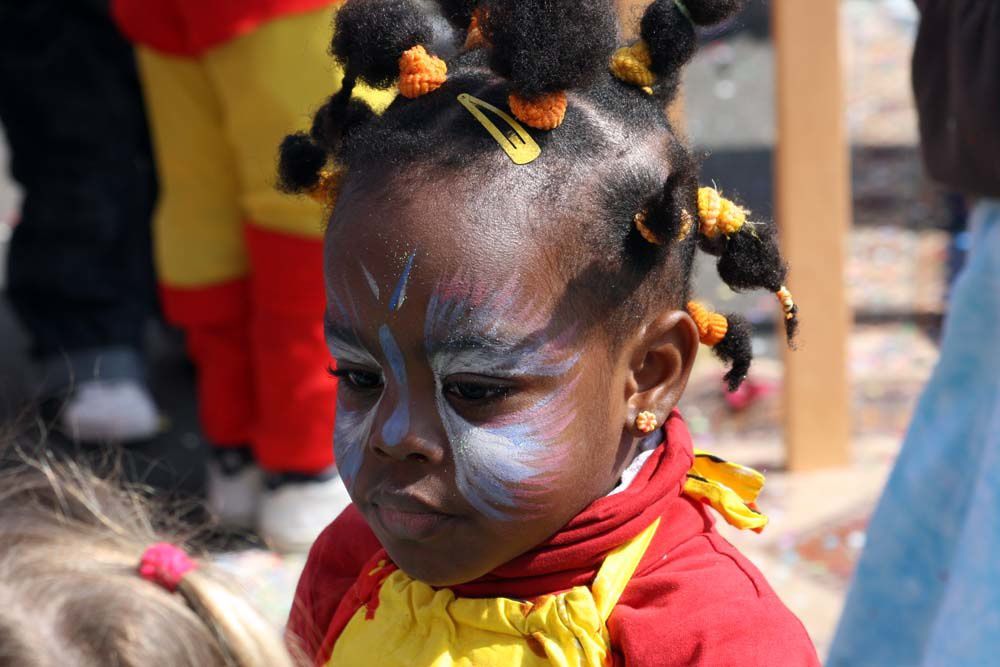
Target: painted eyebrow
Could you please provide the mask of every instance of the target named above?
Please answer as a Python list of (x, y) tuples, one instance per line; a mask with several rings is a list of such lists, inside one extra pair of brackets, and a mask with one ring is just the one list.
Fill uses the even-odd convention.
[(363, 346), (355, 330), (351, 327), (340, 323), (333, 319), (328, 312), (324, 316), (324, 335), (327, 341), (337, 341), (347, 343), (361, 347)]
[(362, 341), (353, 327), (345, 325), (334, 320), (328, 314), (324, 316), (324, 335), (328, 347), (333, 357), (352, 357), (356, 363), (378, 363), (374, 355), (369, 351), (369, 347)]
[(497, 354), (507, 354), (515, 352), (525, 347), (526, 341), (520, 340), (515, 340), (487, 334), (470, 332), (456, 335), (451, 335), (442, 339), (428, 341), (426, 353), (431, 357), (442, 354), (455, 354), (471, 350), (478, 351), (485, 351)]

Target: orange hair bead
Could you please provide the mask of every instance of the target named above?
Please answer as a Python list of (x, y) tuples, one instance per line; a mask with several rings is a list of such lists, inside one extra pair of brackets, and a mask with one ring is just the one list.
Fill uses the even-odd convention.
[(728, 331), (728, 320), (724, 315), (709, 310), (701, 303), (693, 301), (687, 303), (687, 310), (698, 328), (700, 342), (706, 346), (713, 347), (724, 339)]
[(398, 86), (400, 93), (405, 97), (412, 99), (432, 92), (440, 87), (447, 79), (447, 64), (441, 59), (428, 53), (422, 45), (417, 45), (404, 52), (399, 60), (400, 76)]
[(795, 317), (795, 307), (794, 300), (791, 293), (783, 284), (776, 293), (778, 299), (782, 306), (785, 317), (785, 319), (790, 320)]
[(512, 113), (518, 120), (533, 128), (544, 130), (552, 130), (559, 126), (564, 119), (567, 107), (567, 97), (565, 91), (557, 91), (529, 99), (516, 93), (510, 93), (508, 103)]

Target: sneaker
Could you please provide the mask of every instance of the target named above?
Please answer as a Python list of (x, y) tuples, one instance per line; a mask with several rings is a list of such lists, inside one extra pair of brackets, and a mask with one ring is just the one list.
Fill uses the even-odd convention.
[(314, 477), (299, 475), (284, 475), (272, 476), (268, 481), (268, 488), (262, 496), (258, 518), (258, 533), (271, 548), (282, 553), (306, 552), (324, 528), (332, 522), (352, 501), (340, 477), (335, 473)]
[(256, 464), (249, 447), (214, 447), (207, 468), (207, 477), (206, 502), (209, 510), (218, 520), (221, 525), (232, 528), (249, 530), (254, 528), (259, 507), (261, 493), (264, 487), (264, 475)]
[(160, 432), (162, 421), (152, 396), (144, 383), (134, 379), (91, 380), (80, 383), (69, 397), (58, 418), (59, 426), (74, 440), (85, 442), (126, 442), (149, 439)]

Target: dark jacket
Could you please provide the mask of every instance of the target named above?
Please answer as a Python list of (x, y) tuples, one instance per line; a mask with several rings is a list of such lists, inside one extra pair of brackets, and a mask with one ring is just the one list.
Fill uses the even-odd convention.
[(913, 84), (918, 112), (923, 155), (928, 171), (933, 179), (954, 190), (974, 196), (1000, 197), (1000, 0), (915, 0), (921, 11), (921, 21), (913, 58)]

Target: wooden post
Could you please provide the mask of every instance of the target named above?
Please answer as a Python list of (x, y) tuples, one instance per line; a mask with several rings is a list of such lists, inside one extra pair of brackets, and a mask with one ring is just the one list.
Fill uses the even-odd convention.
[(788, 285), (801, 309), (802, 322), (798, 349), (785, 355), (784, 408), (786, 454), (789, 469), (800, 470), (847, 464), (850, 459), (850, 401), (846, 346), (852, 320), (845, 292), (845, 253), (850, 221), (849, 155), (844, 116), (844, 101), (839, 38), (839, 0), (772, 0), (772, 17), (776, 54), (778, 139), (776, 148), (775, 201), (783, 248), (792, 270)]
[(646, 7), (653, 0), (615, 0), (622, 29), (622, 38), (626, 41), (631, 41), (637, 38), (638, 34), (639, 23), (642, 13)]

